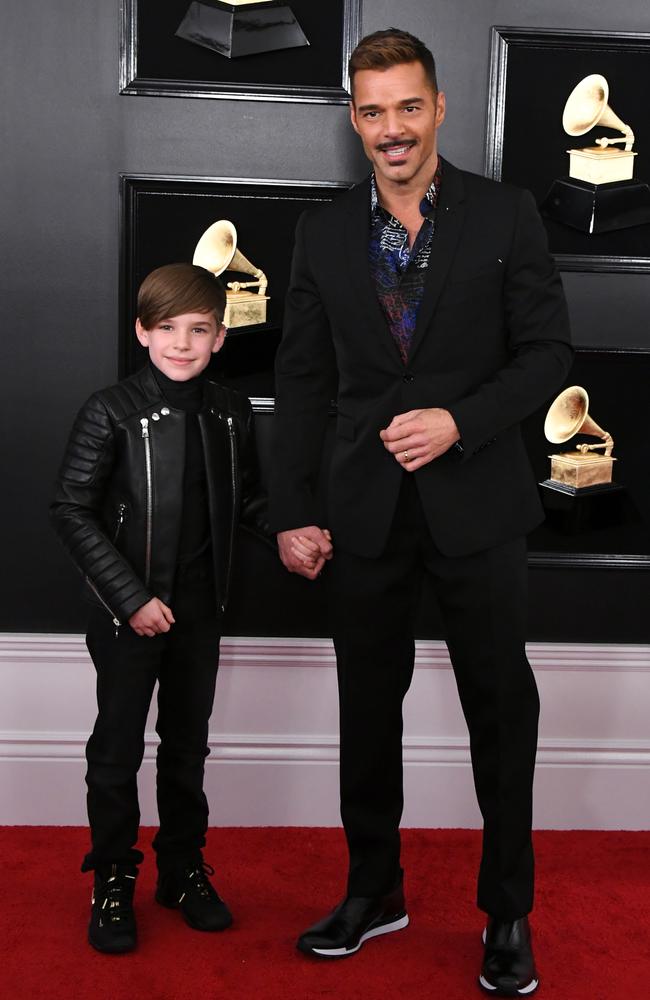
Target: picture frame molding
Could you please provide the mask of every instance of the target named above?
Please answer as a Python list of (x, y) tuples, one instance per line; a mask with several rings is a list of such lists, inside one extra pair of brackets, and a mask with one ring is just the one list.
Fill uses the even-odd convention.
[[(134, 200), (137, 195), (137, 185), (143, 183), (177, 185), (223, 185), (241, 187), (242, 192), (249, 187), (268, 188), (280, 190), (290, 188), (307, 191), (315, 189), (343, 192), (353, 185), (348, 181), (249, 177), (121, 172), (119, 176), (119, 202), (120, 206), (119, 243), (119, 330), (118, 367), (120, 379), (126, 376), (128, 369), (128, 353), (125, 337), (131, 316), (127, 316), (129, 294), (132, 290), (132, 271), (134, 264), (136, 233), (136, 219), (134, 209)], [(274, 397), (250, 395), (249, 399), (255, 413), (274, 413)]]
[(123, 95), (138, 95), (164, 97), (178, 97), (308, 103), (346, 105), (350, 99), (348, 70), (348, 61), (353, 50), (360, 38), (361, 24), (361, 0), (344, 0), (341, 78), (341, 84), (337, 87), (286, 84), (240, 83), (230, 83), (226, 81), (210, 81), (176, 80), (138, 77), (138, 0), (122, 0), (121, 11), (119, 65), (119, 92)]
[[(510, 45), (532, 43), (541, 48), (575, 47), (589, 48), (589, 43), (609, 43), (609, 48), (641, 51), (650, 55), (650, 32), (634, 32), (575, 29), (536, 28), (496, 25), (491, 28), (484, 170), (486, 176), (500, 181), (502, 177), (508, 59)], [(577, 254), (553, 253), (558, 267), (561, 271), (644, 273), (650, 272), (650, 251), (647, 257), (606, 254)]]

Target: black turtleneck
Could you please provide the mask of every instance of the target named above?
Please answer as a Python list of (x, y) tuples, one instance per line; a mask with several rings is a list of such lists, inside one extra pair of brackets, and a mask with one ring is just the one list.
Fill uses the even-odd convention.
[(185, 460), (183, 475), (183, 504), (175, 580), (171, 606), (176, 618), (200, 617), (214, 612), (215, 604), (207, 480), (202, 439), (198, 416), (203, 402), (204, 387), (207, 377), (205, 373), (187, 381), (176, 381), (169, 378), (152, 364), (152, 369), (160, 390), (170, 407), (185, 412), (186, 439)]

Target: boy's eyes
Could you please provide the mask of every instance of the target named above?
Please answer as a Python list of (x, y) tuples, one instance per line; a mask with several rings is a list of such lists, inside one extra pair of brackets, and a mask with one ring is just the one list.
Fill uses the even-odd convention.
[[(204, 335), (208, 333), (208, 328), (200, 326), (191, 328), (191, 333), (199, 335)], [(166, 332), (173, 331), (174, 328), (172, 324), (165, 323), (161, 323), (157, 325), (159, 329)]]

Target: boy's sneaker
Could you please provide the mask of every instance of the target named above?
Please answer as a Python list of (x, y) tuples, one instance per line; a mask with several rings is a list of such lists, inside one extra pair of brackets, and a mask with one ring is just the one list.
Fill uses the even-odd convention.
[(194, 929), (205, 931), (220, 931), (232, 925), (232, 915), (208, 879), (208, 875), (214, 875), (214, 869), (201, 860), (184, 867), (159, 873), (155, 897), (157, 902), (167, 907), (180, 909), (185, 921)]
[(133, 899), (137, 870), (135, 866), (114, 864), (95, 873), (90, 923), (88, 929), (88, 939), (91, 945), (99, 951), (107, 953), (123, 953), (135, 949), (137, 935), (133, 904)]

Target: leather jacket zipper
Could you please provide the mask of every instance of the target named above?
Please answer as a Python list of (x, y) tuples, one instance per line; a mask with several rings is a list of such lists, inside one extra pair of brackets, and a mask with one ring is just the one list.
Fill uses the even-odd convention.
[(88, 576), (86, 575), (85, 579), (87, 584), (112, 618), (113, 623), (115, 626), (115, 637), (117, 638), (121, 624), (121, 622), (110, 607), (102, 597), (97, 589)]
[(232, 501), (231, 529), (230, 534), (228, 562), (227, 571), (221, 608), (223, 613), (228, 600), (232, 567), (233, 554), (236, 525), (237, 474), (236, 439), (232, 417), (228, 416), (227, 421), (229, 436), (231, 463)]
[(120, 534), (121, 528), (124, 522), (124, 517), (126, 509), (126, 503), (119, 503), (118, 510), (116, 526), (113, 537), (113, 542), (115, 545)]
[[(115, 637), (117, 638), (119, 634), (119, 629), (121, 625), (120, 621), (113, 611), (105, 601), (87, 575), (85, 576), (86, 582), (97, 598), (110, 615), (115, 626)], [(113, 536), (113, 544), (117, 541), (124, 518), (126, 507), (126, 503), (120, 503), (118, 507), (118, 513), (116, 527)]]
[(149, 586), (151, 563), (152, 541), (153, 488), (152, 481), (152, 473), (151, 450), (149, 431), (149, 422), (148, 418), (141, 418), (142, 436), (144, 444), (145, 458), (146, 482), (146, 536), (145, 559), (145, 586)]

